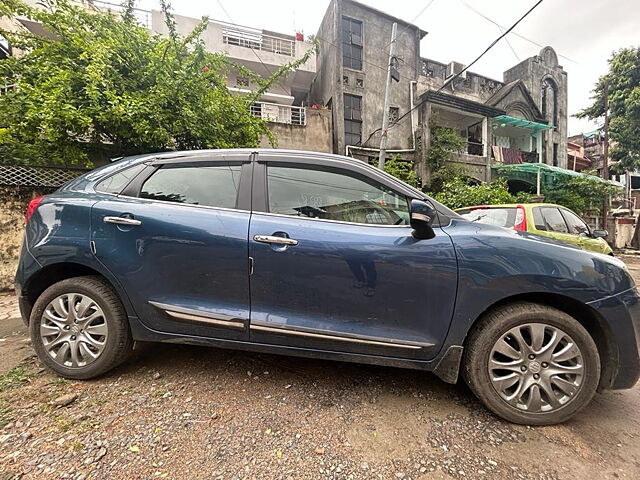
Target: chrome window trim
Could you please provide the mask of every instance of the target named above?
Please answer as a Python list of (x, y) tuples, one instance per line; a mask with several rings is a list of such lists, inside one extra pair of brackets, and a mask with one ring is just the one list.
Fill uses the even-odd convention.
[(377, 224), (359, 223), (342, 221), (338, 220), (324, 219), (310, 217), (289, 215), (285, 214), (281, 214), (266, 212), (253, 211), (253, 215), (261, 215), (298, 219), (303, 220), (307, 220), (348, 225), (362, 226), (373, 227), (396, 228), (413, 228), (409, 225), (399, 225)]
[(154, 199), (124, 195), (120, 195), (108, 194), (104, 193), (107, 195), (112, 195), (121, 198), (131, 199), (143, 201), (151, 203), (157, 203), (177, 206), (188, 207), (192, 207), (217, 210), (238, 212), (247, 213), (251, 213), (251, 211), (249, 210), (240, 209), (224, 207), (219, 207), (204, 205), (166, 201)]
[(271, 333), (280, 334), (302, 336), (327, 340), (333, 340), (356, 343), (389, 347), (412, 349), (432, 348), (435, 345), (431, 343), (409, 342), (387, 338), (353, 334), (338, 334), (325, 330), (315, 329), (300, 327), (293, 327), (283, 324), (260, 322), (252, 322), (249, 329)]
[(206, 324), (210, 324), (233, 328), (240, 328), (244, 329), (247, 319), (239, 318), (225, 314), (212, 312), (207, 312), (153, 301), (147, 302), (155, 307), (160, 309), (170, 316), (182, 320)]

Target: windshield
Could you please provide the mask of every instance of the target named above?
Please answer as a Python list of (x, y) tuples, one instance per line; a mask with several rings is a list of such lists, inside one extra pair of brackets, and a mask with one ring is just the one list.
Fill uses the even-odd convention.
[(506, 208), (476, 208), (459, 210), (458, 213), (466, 220), (503, 227), (510, 228), (514, 228), (516, 213), (516, 208)]

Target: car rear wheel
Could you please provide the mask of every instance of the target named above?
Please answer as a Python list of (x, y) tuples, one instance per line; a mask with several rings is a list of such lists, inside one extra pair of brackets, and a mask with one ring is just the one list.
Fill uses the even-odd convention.
[(127, 359), (133, 347), (133, 343), (125, 311), (117, 295), (109, 285), (99, 277), (76, 277), (58, 282), (44, 291), (35, 303), (30, 319), (31, 340), (39, 357), (44, 364), (63, 377), (78, 379), (86, 379), (98, 376), (115, 367)]
[(597, 348), (591, 336), (577, 320), (562, 311), (543, 305), (532, 303), (518, 303), (499, 308), (484, 318), (470, 334), (465, 350), (463, 373), (464, 379), (478, 398), (491, 410), (499, 416), (514, 423), (537, 425), (557, 424), (566, 420), (589, 403), (595, 394), (600, 376), (600, 361)]

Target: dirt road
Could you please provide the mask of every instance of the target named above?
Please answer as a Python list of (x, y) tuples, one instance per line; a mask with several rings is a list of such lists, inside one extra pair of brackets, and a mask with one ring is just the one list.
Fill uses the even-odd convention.
[[(0, 296), (0, 435), (0, 480), (53, 478), (86, 479), (307, 479), (551, 479), (640, 478), (640, 386), (631, 390), (598, 394), (592, 404), (573, 420), (561, 426), (534, 428), (512, 425), (490, 415), (465, 387), (447, 385), (431, 374), (387, 368), (244, 353), (187, 346), (145, 344), (138, 347), (133, 358), (122, 367), (98, 380), (85, 382), (63, 381), (44, 369), (34, 357), (11, 295)], [(640, 282), (640, 260), (625, 259)]]

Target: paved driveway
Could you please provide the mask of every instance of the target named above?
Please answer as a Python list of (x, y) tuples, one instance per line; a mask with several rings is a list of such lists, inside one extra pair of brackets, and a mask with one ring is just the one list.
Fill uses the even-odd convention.
[[(242, 479), (496, 479), (532, 478), (551, 479), (640, 478), (640, 389), (598, 394), (593, 403), (573, 420), (560, 426), (532, 428), (508, 424), (489, 414), (463, 386), (451, 386), (424, 372), (244, 353), (188, 346), (141, 344), (130, 362), (101, 379), (85, 382), (64, 381), (45, 371), (33, 356), (11, 295), (0, 296), (0, 370), (5, 372), (0, 379), (0, 480), (13, 478)], [(640, 281), (640, 261), (628, 258), (629, 266)]]

